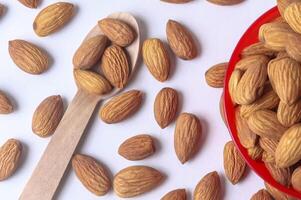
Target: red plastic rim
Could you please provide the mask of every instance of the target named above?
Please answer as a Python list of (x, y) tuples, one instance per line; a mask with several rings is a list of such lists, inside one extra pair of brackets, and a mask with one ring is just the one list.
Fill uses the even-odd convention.
[(244, 48), (254, 43), (258, 42), (258, 32), (261, 25), (268, 22), (272, 21), (280, 16), (278, 9), (275, 7), (268, 11), (256, 20), (248, 29), (241, 38), (236, 47), (231, 57), (226, 75), (225, 81), (224, 94), (225, 109), (226, 119), (228, 123), (228, 128), (232, 138), (248, 164), (263, 180), (279, 190), (293, 197), (301, 198), (301, 193), (296, 191), (292, 188), (288, 188), (276, 182), (272, 177), (265, 166), (262, 161), (255, 161), (249, 157), (247, 150), (242, 146), (238, 138), (237, 133), (235, 121), (235, 108), (232, 102), (229, 94), (228, 85), (229, 80), (237, 62), (241, 59), (240, 54)]

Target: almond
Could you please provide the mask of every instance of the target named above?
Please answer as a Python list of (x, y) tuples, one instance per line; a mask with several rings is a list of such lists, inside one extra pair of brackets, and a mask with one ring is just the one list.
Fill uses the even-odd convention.
[(238, 103), (235, 100), (235, 95), (238, 84), (244, 72), (242, 70), (236, 69), (232, 72), (230, 79), (228, 83), (229, 93), (231, 97), (231, 99), (233, 102), (234, 103)]
[(290, 57), (287, 53), (286, 51), (282, 51), (278, 52), (278, 53), (276, 57), (277, 58), (285, 58)]
[(99, 21), (98, 24), (103, 33), (114, 43), (122, 47), (125, 47), (131, 44), (135, 39), (136, 35), (132, 28), (126, 23), (122, 21), (117, 19), (106, 18)]
[(294, 2), (298, 2), (300, 0), (277, 0), (277, 6), (280, 13), (282, 17), (284, 17), (284, 13), (286, 8), (292, 3)]
[(301, 23), (300, 24), (301, 16), (300, 18), (301, 12), (301, 2), (299, 1), (297, 2), (293, 2), (286, 7), (284, 13), (284, 17), (286, 21), (295, 32), (300, 33), (301, 33), (301, 27), (300, 29)]
[(217, 172), (215, 171), (210, 173), (209, 173), (203, 177), (197, 185), (194, 191), (193, 196), (193, 200), (220, 200), (222, 195), (220, 178)]
[(278, 95), (272, 90), (271, 90), (267, 92), (261, 97), (251, 104), (247, 105), (242, 105), (240, 111), (240, 113), (243, 118), (247, 118), (254, 112), (264, 109), (273, 110), (271, 109), (277, 108), (278, 105), (280, 100), (279, 99)]
[(219, 5), (225, 6), (229, 5), (233, 5), (238, 4), (244, 1), (245, 0), (207, 0), (208, 2)]
[(253, 103), (256, 99), (260, 97), (263, 93), (264, 86), (267, 78), (267, 62), (265, 63), (259, 63), (255, 66), (251, 68), (248, 68), (244, 74), (242, 76), (236, 87), (234, 95), (234, 100), (236, 103), (244, 105)]
[(0, 3), (0, 17), (4, 14), (5, 10), (5, 6), (4, 5)]
[(259, 142), (259, 144), (264, 151), (266, 151), (271, 154), (274, 155), (278, 144), (279, 142), (278, 140), (270, 138), (264, 137), (260, 137)]
[(14, 41), (9, 41), (9, 53), (14, 63), (22, 70), (28, 73), (33, 74), (40, 74), (47, 70), (49, 66), (49, 59), (47, 54), (37, 46), (24, 40), (12, 40)]
[(277, 117), (279, 121), (282, 125), (286, 127), (290, 127), (295, 124), (301, 121), (301, 102), (299, 99), (297, 102), (291, 105), (286, 104), (280, 101), (277, 112)]
[(255, 67), (259, 65), (267, 65), (268, 61), (269, 63), (269, 58), (267, 56), (263, 55), (251, 55), (253, 56), (248, 56), (241, 59), (241, 60), (236, 63), (235, 68), (235, 69), (239, 69), (243, 71), (245, 71), (249, 68), (251, 68)]
[(25, 6), (29, 8), (37, 8), (37, 7), (40, 2), (40, 0), (17, 0)]
[(237, 149), (235, 145), (232, 141), (229, 141), (224, 147), (224, 154), (223, 152), (224, 160), (224, 167), (225, 173), (229, 181), (234, 185), (238, 183), (244, 174), (245, 173), (246, 165), (246, 164), (240, 153)]
[(276, 149), (275, 156), (277, 166), (282, 168), (289, 167), (298, 162), (301, 158), (301, 124), (296, 124), (287, 130), (282, 136)]
[(289, 37), (288, 38), (287, 44), (286, 47), (286, 51), (289, 56), (290, 57), (294, 59), (299, 62), (301, 62), (301, 46), (300, 48), (301, 42), (301, 38), (299, 34), (297, 35), (293, 35)]
[(285, 127), (278, 121), (276, 113), (272, 111), (264, 109), (265, 110), (260, 110), (255, 112), (251, 114), (248, 120), (248, 123), (249, 127), (253, 132), (262, 137), (266, 137), (274, 139), (280, 139), (281, 137), (284, 133), (287, 128)]
[(286, 194), (280, 191), (272, 186), (265, 182), (265, 186), (269, 193), (273, 196), (275, 200), (297, 200), (297, 199), (290, 197)]
[(0, 91), (0, 114), (7, 114), (12, 113), (14, 109), (11, 101), (3, 91)]
[(137, 90), (132, 90), (127, 92), (126, 92), (114, 97), (101, 108), (99, 114), (100, 118), (105, 122), (109, 124), (119, 122), (127, 118), (135, 113), (140, 108), (142, 101), (143, 93)]
[(53, 95), (55, 96), (50, 96), (43, 100), (36, 109), (33, 115), (32, 122), (32, 131), (37, 135), (41, 137), (46, 137), (52, 135), (56, 129), (61, 120), (62, 117), (64, 113), (64, 107), (62, 98), (58, 95)]
[(254, 160), (258, 160), (262, 158), (263, 149), (258, 145), (255, 146), (247, 149), (248, 153), (249, 156)]
[(260, 55), (264, 55), (270, 57), (274, 56), (276, 52), (264, 46), (266, 45), (262, 42), (257, 42), (243, 49), (243, 51), (241, 53), (242, 57), (245, 58), (250, 57), (248, 56)]
[(188, 113), (183, 113), (177, 118), (174, 136), (174, 146), (176, 154), (181, 163), (183, 164), (193, 157), (195, 153), (199, 150), (199, 145), (202, 133), (202, 128), (201, 124), (199, 120), (195, 115)]
[(273, 178), (279, 183), (285, 186), (289, 186), (290, 184), (291, 176), (291, 172), (290, 168), (278, 168), (275, 164), (275, 163), (268, 162), (264, 164), (268, 170)]
[(273, 198), (269, 193), (267, 190), (262, 189), (260, 190), (252, 196), (250, 200), (273, 200)]
[(235, 112), (235, 116), (237, 133), (239, 140), (242, 145), (243, 146), (248, 149), (249, 148), (255, 147), (255, 146), (257, 139), (257, 135), (250, 129), (248, 125), (247, 120), (241, 117), (241, 108), (239, 107), (237, 107)]
[(295, 169), (292, 175), (291, 182), (294, 189), (298, 191), (301, 191), (301, 167), (299, 167)]
[(178, 22), (173, 20), (169, 20), (167, 23), (166, 28), (167, 39), (170, 47), (175, 54), (177, 56), (182, 59), (186, 60), (190, 60), (196, 57), (197, 55), (197, 48), (194, 40), (193, 39), (192, 35), (183, 25)]
[(127, 55), (125, 53), (122, 48), (116, 45), (112, 45), (106, 49), (103, 55), (101, 63), (101, 68), (105, 76), (110, 82), (114, 87), (119, 88), (124, 88), (124, 87), (127, 83), (129, 78), (130, 70), (129, 64), (127, 59)]
[(268, 152), (264, 151), (262, 154), (262, 161), (265, 163), (275, 163), (275, 154), (272, 154)]
[(111, 186), (111, 181), (108, 173), (104, 167), (92, 157), (85, 155), (77, 154), (73, 156), (72, 161), (72, 167), (76, 174), (76, 175), (83, 185), (91, 192), (98, 196), (102, 196), (106, 194), (110, 190)]
[(164, 177), (160, 172), (153, 168), (145, 166), (132, 166), (124, 169), (120, 171), (115, 175), (113, 183), (114, 187), (114, 190), (117, 195), (122, 198), (128, 198), (140, 195), (145, 193), (153, 189), (158, 186), (163, 181)]
[(170, 69), (170, 59), (166, 49), (162, 41), (156, 38), (152, 38), (144, 41), (142, 49), (142, 53), (144, 62), (148, 69), (155, 79), (156, 79), (161, 82), (163, 82), (167, 80), (169, 75)]
[(187, 199), (186, 190), (184, 189), (178, 189), (171, 191), (162, 197), (161, 200), (185, 200)]
[(36, 17), (33, 24), (33, 28), (36, 34), (41, 37), (44, 37), (56, 32), (69, 22), (73, 16), (74, 10), (74, 5), (70, 3), (64, 2), (59, 2), (50, 5), (45, 8), (41, 11), (39, 13)]
[(206, 81), (208, 85), (214, 88), (223, 88), (224, 86), (224, 80), (225, 76), (228, 66), (228, 62), (224, 62), (226, 63), (221, 63), (213, 66), (208, 70), (206, 71), (205, 76)]
[(103, 53), (108, 42), (108, 38), (102, 35), (98, 35), (84, 41), (74, 54), (73, 61), (74, 68), (79, 69), (89, 69), (93, 67), (100, 59)]
[(2, 181), (8, 178), (13, 175), (19, 164), (20, 157), (22, 152), (22, 145), (20, 141), (13, 139), (8, 139), (0, 148), (0, 181)]
[(94, 72), (85, 70), (77, 69), (78, 70), (74, 70), (74, 77), (77, 87), (84, 90), (92, 94), (101, 95), (103, 95), (109, 93), (112, 89), (112, 87), (108, 81), (103, 77), (99, 74)]
[(155, 150), (155, 146), (153, 138), (149, 135), (144, 134), (142, 135), (138, 135), (130, 138), (124, 141), (119, 147), (118, 151), (119, 155), (120, 155), (128, 160), (135, 161), (144, 159), (154, 154)]
[(157, 95), (155, 99), (154, 106), (154, 115), (157, 122), (159, 126), (163, 129), (167, 127), (175, 118), (178, 110), (178, 103), (179, 99), (177, 91), (171, 88), (163, 88)]
[(282, 102), (290, 105), (296, 102), (300, 96), (301, 92), (301, 68), (300, 64), (296, 61), (290, 58), (278, 58), (280, 59), (275, 59), (270, 62), (268, 68), (268, 74), (271, 84)]

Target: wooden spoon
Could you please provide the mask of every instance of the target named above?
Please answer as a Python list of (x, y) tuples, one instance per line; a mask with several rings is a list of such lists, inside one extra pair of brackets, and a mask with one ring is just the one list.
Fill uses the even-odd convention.
[[(99, 96), (93, 95), (79, 89), (71, 103), (68, 107), (65, 114), (50, 141), (31, 177), (25, 187), (19, 199), (22, 200), (49, 200), (53, 198), (65, 171), (80, 140), (91, 117), (97, 105), (100, 101), (111, 97), (122, 91), (119, 89), (114, 89), (109, 95)], [(140, 48), (140, 35), (138, 23), (131, 14), (122, 12), (120, 13), (115, 13), (108, 16), (110, 18), (119, 19), (129, 24), (136, 32), (137, 36), (134, 42), (126, 48), (129, 56), (131, 69), (131, 77), (134, 73), (134, 71), (137, 61)], [(90, 32), (85, 39), (86, 40), (97, 35), (103, 34), (98, 25), (96, 25)]]

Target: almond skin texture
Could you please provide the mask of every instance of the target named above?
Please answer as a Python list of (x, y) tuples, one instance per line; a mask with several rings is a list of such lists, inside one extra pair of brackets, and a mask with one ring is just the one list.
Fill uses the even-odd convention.
[(194, 191), (193, 198), (193, 200), (221, 200), (222, 197), (220, 177), (216, 171), (209, 173), (203, 177), (197, 185)]
[(237, 149), (235, 145), (232, 141), (229, 141), (224, 147), (224, 154), (223, 152), (224, 160), (224, 167), (225, 173), (229, 181), (234, 185), (238, 183), (244, 174), (245, 172), (246, 164), (240, 153)]
[(259, 144), (263, 150), (273, 155), (275, 154), (276, 149), (279, 142), (277, 139), (273, 139), (265, 137), (260, 137), (259, 142)]
[(238, 4), (244, 1), (245, 0), (207, 0), (208, 2), (219, 5), (223, 6), (232, 5)]
[(44, 37), (56, 32), (69, 22), (73, 16), (74, 9), (74, 5), (70, 3), (64, 2), (59, 2), (50, 5), (45, 8), (41, 11), (39, 13), (36, 17), (33, 24), (33, 28), (36, 34), (41, 37)]
[(253, 147), (247, 149), (248, 151), (248, 155), (252, 158), (250, 159), (257, 160), (258, 160), (262, 158), (263, 150), (259, 145), (257, 145)]
[(238, 84), (244, 72), (243, 71), (239, 69), (235, 69), (232, 73), (228, 84), (229, 89), (229, 93), (234, 104), (238, 103), (235, 101), (235, 97)]
[(103, 32), (113, 43), (119, 45), (117, 46), (125, 47), (131, 44), (134, 40), (136, 35), (132, 28), (127, 24), (121, 20), (106, 18), (99, 21), (98, 24), (100, 28)]
[(282, 136), (276, 149), (275, 156), (276, 164), (277, 166), (282, 168), (289, 167), (298, 162), (301, 158), (301, 124), (296, 124), (287, 130)]
[(165, 196), (160, 199), (162, 200), (185, 200), (187, 199), (186, 190), (184, 189), (178, 189), (176, 190), (170, 191), (170, 192), (165, 195)]
[(205, 76), (206, 81), (208, 85), (214, 88), (223, 88), (224, 86), (224, 82), (225, 74), (227, 70), (228, 66), (228, 62), (224, 62), (226, 63), (221, 63), (213, 66), (208, 70), (206, 71)]
[(193, 0), (162, 0), (160, 1), (169, 3), (180, 4), (187, 3)]
[(267, 190), (263, 189), (260, 190), (252, 196), (250, 200), (273, 200), (273, 198), (269, 193)]
[(286, 51), (289, 56), (290, 57), (294, 59), (299, 62), (301, 62), (301, 46), (300, 48), (301, 42), (301, 38), (299, 34), (295, 35), (293, 35), (289, 37), (288, 38), (288, 42), (286, 47)]
[(283, 18), (284, 16), (285, 10), (290, 4), (294, 2), (298, 2), (300, 0), (277, 0), (277, 6), (280, 13)]
[(108, 80), (107, 80), (99, 74), (94, 72), (85, 70), (77, 69), (78, 70), (74, 70), (74, 77), (77, 87), (84, 90), (88, 92), (89, 93), (99, 95), (103, 95), (108, 93), (112, 90), (112, 86), (110, 84)]
[(135, 113), (141, 106), (142, 101), (143, 97), (143, 93), (137, 90), (132, 90), (127, 92), (126, 92), (114, 97), (101, 108), (99, 114), (100, 118), (105, 122), (109, 124), (116, 123), (121, 121), (129, 117)]
[(262, 161), (266, 163), (275, 163), (275, 158), (274, 154), (268, 153), (270, 152), (263, 151), (262, 156)]
[(148, 69), (155, 79), (161, 82), (163, 82), (167, 80), (169, 75), (170, 69), (170, 59), (167, 51), (162, 41), (156, 38), (152, 38), (144, 41), (142, 49), (142, 53), (144, 62)]
[(301, 17), (300, 18), (301, 12), (301, 2), (294, 2), (290, 4), (285, 8), (284, 15), (284, 17), (286, 21), (295, 32), (300, 33), (301, 33), (301, 21), (300, 23)]
[(295, 169), (292, 175), (291, 182), (294, 189), (298, 191), (301, 191), (301, 167), (299, 167)]
[(279, 183), (285, 186), (289, 186), (290, 184), (291, 176), (291, 172), (290, 168), (279, 168), (273, 163), (268, 162), (264, 164), (268, 170), (273, 178)]
[(40, 2), (40, 0), (17, 0), (25, 6), (29, 8), (37, 8), (37, 7)]
[(115, 175), (113, 183), (115, 193), (120, 197), (123, 198), (128, 198), (140, 195), (145, 193), (151, 190), (160, 185), (164, 178), (164, 175), (160, 173), (160, 172), (153, 168), (145, 166), (132, 166), (124, 169), (120, 171)]
[(195, 115), (188, 113), (183, 113), (177, 118), (174, 136), (174, 146), (176, 154), (180, 162), (183, 164), (193, 157), (195, 153), (199, 150), (199, 144), (202, 134), (202, 128), (201, 124), (199, 120)]
[(241, 54), (243, 58), (245, 58), (256, 55), (263, 55), (271, 57), (269, 56), (274, 56), (276, 52), (266, 47), (265, 46), (263, 42), (258, 42), (249, 46), (244, 49), (243, 50)]
[(159, 126), (163, 129), (167, 127), (175, 118), (178, 110), (179, 99), (177, 91), (171, 88), (163, 88), (157, 95), (155, 99), (154, 106), (154, 115), (157, 122)]
[(248, 56), (244, 58), (243, 57), (240, 61), (239, 60), (235, 66), (235, 69), (239, 69), (243, 71), (245, 71), (249, 68), (253, 68), (254, 66), (261, 65), (266, 65), (268, 63), (269, 59), (267, 56), (263, 55), (251, 55), (253, 56)]
[(19, 164), (20, 157), (22, 152), (22, 145), (20, 141), (13, 139), (8, 139), (0, 148), (0, 181), (2, 181), (8, 178), (13, 175)]
[(265, 186), (267, 190), (271, 195), (272, 196), (273, 196), (275, 200), (297, 200), (297, 199), (290, 197), (284, 193), (283, 193), (277, 189), (273, 187), (267, 183), (265, 181)]
[(187, 60), (191, 60), (197, 56), (197, 48), (194, 40), (191, 34), (183, 25), (178, 22), (173, 20), (169, 20), (167, 23), (166, 28), (167, 39), (170, 47), (175, 54), (177, 56), (182, 59)]
[(14, 63), (22, 70), (30, 74), (40, 74), (47, 70), (49, 66), (49, 60), (48, 56), (45, 52), (35, 45), (24, 40), (11, 40), (13, 41), (9, 41), (9, 53)]
[(138, 135), (130, 138), (124, 141), (120, 146), (118, 150), (119, 155), (120, 155), (128, 160), (135, 161), (144, 159), (154, 154), (155, 150), (155, 146), (153, 138), (149, 135), (144, 134), (142, 135)]
[(282, 135), (283, 135), (287, 128), (285, 127), (279, 122), (277, 118), (277, 114), (275, 112), (268, 110), (264, 109), (266, 110), (261, 110), (257, 111), (250, 115), (248, 122), (249, 127), (253, 132), (262, 137), (266, 137), (274, 139), (280, 139)]
[(64, 113), (64, 107), (62, 98), (58, 95), (53, 95), (55, 96), (50, 96), (43, 100), (36, 109), (33, 115), (32, 122), (32, 131), (37, 135), (41, 137), (47, 137), (53, 134), (62, 118)]
[(98, 35), (87, 40), (85, 40), (77, 50), (75, 54), (74, 53), (73, 62), (74, 68), (79, 69), (89, 69), (93, 67), (100, 59), (107, 45), (108, 41), (107, 37), (102, 35)]
[(116, 45), (112, 45), (106, 49), (103, 55), (101, 64), (101, 68), (105, 76), (115, 88), (123, 88), (127, 84), (130, 72), (130, 69), (126, 54), (125, 53), (122, 48)]
[(300, 64), (296, 61), (290, 58), (278, 58), (280, 59), (275, 59), (270, 62), (268, 68), (268, 74), (271, 84), (282, 102), (290, 105), (296, 102), (300, 96), (301, 88), (301, 68)]
[(295, 124), (299, 122), (301, 119), (301, 102), (299, 99), (297, 102), (291, 105), (286, 104), (280, 101), (277, 112), (277, 117), (279, 121), (282, 125), (286, 127), (290, 127)]
[(13, 108), (14, 109), (12, 104), (10, 100), (4, 92), (0, 91), (0, 114), (8, 114), (13, 112)]
[(110, 190), (111, 186), (111, 181), (109, 177), (108, 173), (104, 167), (92, 157), (86, 155), (76, 154), (72, 159), (72, 167), (75, 172), (77, 177), (88, 190), (98, 196), (102, 196), (104, 195)]

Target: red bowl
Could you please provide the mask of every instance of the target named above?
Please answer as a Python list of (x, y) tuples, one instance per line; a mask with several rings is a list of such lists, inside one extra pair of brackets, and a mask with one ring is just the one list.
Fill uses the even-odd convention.
[(269, 22), (275, 19), (280, 16), (278, 9), (275, 7), (268, 11), (256, 20), (248, 29), (241, 38), (236, 47), (233, 53), (229, 62), (229, 66), (226, 74), (224, 91), (225, 113), (229, 131), (233, 140), (242, 154), (244, 158), (248, 164), (263, 180), (279, 190), (293, 197), (301, 198), (301, 193), (291, 188), (286, 187), (278, 183), (274, 180), (270, 174), (262, 161), (255, 161), (249, 157), (247, 150), (241, 145), (237, 133), (235, 118), (235, 108), (232, 102), (230, 95), (229, 96), (228, 82), (237, 62), (241, 59), (240, 54), (244, 48), (254, 43), (258, 42), (258, 32), (261, 25)]

